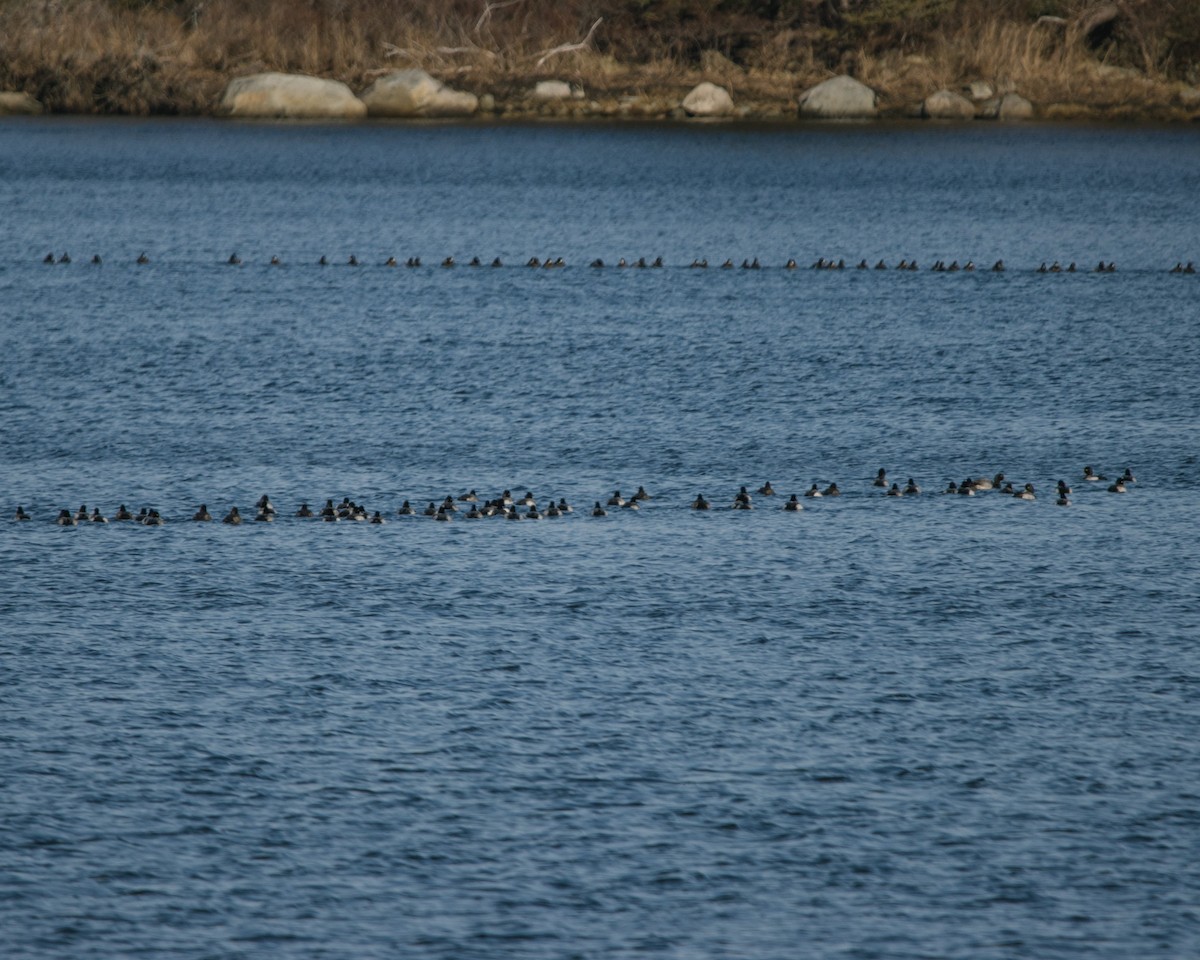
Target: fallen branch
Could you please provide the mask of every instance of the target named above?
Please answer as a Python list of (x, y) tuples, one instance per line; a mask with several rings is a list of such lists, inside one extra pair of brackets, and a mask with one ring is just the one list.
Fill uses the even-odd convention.
[(602, 21), (602, 16), (594, 22), (584, 38), (581, 42), (573, 44), (564, 44), (542, 52), (542, 54), (535, 64), (535, 69), (540, 67), (551, 57), (563, 53), (578, 51), (586, 48), (589, 44), (591, 37)]

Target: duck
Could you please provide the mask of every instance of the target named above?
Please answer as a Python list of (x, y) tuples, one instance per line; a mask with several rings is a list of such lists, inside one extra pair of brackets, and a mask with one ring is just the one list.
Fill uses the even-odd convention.
[(735, 500), (731, 503), (730, 508), (736, 510), (752, 510), (753, 508), (752, 502), (748, 499), (735, 498)]
[(241, 524), (243, 520), (237, 507), (233, 506), (225, 516), (222, 521), (222, 523), (236, 525)]
[(1056, 491), (1060, 497), (1066, 497), (1072, 493), (1072, 489), (1066, 484), (1064, 480), (1061, 479), (1057, 481)]
[(535, 256), (527, 260), (526, 266), (530, 268), (535, 268), (540, 266), (540, 260)]
[(958, 494), (962, 496), (975, 496), (976, 492), (974, 484), (969, 477), (958, 486)]
[(1113, 493), (1123, 493), (1128, 492), (1124, 482), (1121, 478), (1119, 478), (1107, 487), (1107, 491)]
[(1049, 269), (1049, 273), (1062, 273), (1062, 267), (1058, 261), (1054, 261)]
[(96, 265), (101, 265), (103, 261), (99, 254), (94, 254), (91, 259), (91, 264)]
[(71, 264), (71, 258), (69, 253), (65, 252), (59, 257), (58, 262), (60, 264)]
[(503, 266), (503, 263), (500, 257), (495, 257), (490, 265), (493, 268), (499, 268)]
[(973, 484), (976, 490), (981, 491), (991, 490), (1000, 485), (1003, 480), (1003, 474), (998, 472), (993, 480), (986, 477), (981, 477), (974, 480)]
[(75, 515), (76, 522), (85, 522), (88, 518), (88, 512), (85, 504), (79, 508)]
[(908, 270), (908, 263), (906, 259), (901, 259), (897, 267), (897, 270)]
[(1031, 483), (1026, 483), (1021, 491), (1014, 494), (1014, 499), (1029, 501), (1036, 500), (1033, 484)]
[(1044, 274), (1049, 272), (1048, 269), (1047, 264), (1043, 261), (1037, 269), (1036, 272), (1040, 274)]
[(257, 500), (255, 505), (258, 510), (272, 514), (276, 514), (276, 510), (274, 506), (271, 502), (268, 495), (264, 494)]
[(973, 261), (969, 260), (963, 265), (963, 272), (975, 272), (976, 267)]
[(157, 509), (151, 509), (143, 521), (143, 525), (150, 526), (160, 526), (165, 524), (165, 520)]
[(482, 266), (482, 262), (478, 256), (473, 256), (471, 260), (469, 261), (468, 266), (472, 268), (478, 268)]
[(874, 270), (887, 270), (888, 268), (885, 260), (881, 259), (876, 263)]
[(636, 499), (630, 498), (622, 505), (622, 509), (635, 511), (640, 510), (640, 504)]
[(600, 517), (607, 516), (607, 512), (598, 500), (596, 500), (592, 512), (592, 517)]
[(137, 257), (136, 263), (140, 265), (148, 264), (150, 262), (148, 256), (144, 251)]
[(465, 518), (470, 519), (478, 519), (484, 517), (485, 513), (480, 509), (478, 503), (472, 503), (471, 507), (465, 515)]
[(732, 259), (728, 258), (721, 264), (721, 269), (733, 269), (734, 265)]
[(1055, 502), (1057, 506), (1069, 506), (1071, 502), (1067, 494), (1067, 493), (1060, 492)]
[(452, 520), (452, 515), (443, 508), (438, 508), (434, 515), (435, 521), (448, 522)]
[(903, 492), (897, 483), (893, 482), (891, 486), (888, 490), (886, 496), (893, 497), (899, 497), (903, 496)]
[(745, 486), (741, 486), (738, 493), (735, 498), (735, 503), (744, 503), (748, 505), (751, 503), (751, 498)]
[(474, 503), (478, 502), (478, 497), (475, 489), (472, 489), (465, 493), (460, 495), (457, 499), (461, 502)]
[(564, 498), (560, 498), (557, 506), (560, 512), (565, 515), (573, 512), (573, 508), (569, 504)]
[(698, 494), (694, 501), (691, 503), (690, 508), (694, 510), (708, 510), (711, 508), (711, 504), (706, 500), (702, 494)]
[(23, 507), (19, 505), (16, 510), (12, 519), (15, 521), (26, 521), (31, 519), (30, 515), (26, 513)]
[(651, 499), (651, 495), (645, 490), (644, 486), (640, 485), (631, 499), (637, 501), (645, 501)]
[(601, 258), (597, 258), (591, 261), (590, 266), (595, 269), (603, 269), (605, 265), (603, 260)]
[(608, 506), (616, 506), (620, 507), (626, 504), (625, 498), (621, 497), (619, 490), (615, 490), (613, 494), (608, 498), (607, 503)]
[(837, 497), (841, 495), (841, 492), (836, 482), (831, 482), (823, 492), (825, 497)]
[(1191, 275), (1196, 273), (1195, 267), (1192, 261), (1188, 261), (1184, 267), (1183, 272), (1185, 274)]
[(242, 260), (238, 254), (235, 252), (230, 255), (227, 261), (227, 265), (242, 265)]
[(811, 498), (818, 498), (823, 496), (823, 494), (819, 489), (817, 484), (813, 483), (811, 487), (805, 492), (804, 496)]
[(197, 510), (193, 515), (191, 519), (197, 522), (208, 522), (212, 520), (212, 515), (208, 512), (205, 504), (200, 504)]
[(421, 266), (421, 262), (419, 257), (410, 257), (406, 259), (405, 267), (410, 268), (417, 268)]
[(1071, 261), (1066, 269), (1066, 273), (1077, 273), (1077, 268), (1076, 263)]
[(272, 265), (277, 266), (281, 265), (281, 260), (277, 255), (273, 255), (270, 259), (269, 263)]
[(877, 473), (876, 477), (873, 482), (873, 486), (878, 487), (887, 487), (886, 472), (884, 468), (880, 468)]
[(1008, 480), (1004, 485), (999, 492), (1004, 495), (1015, 496), (1017, 492), (1014, 488), (1012, 482)]
[(303, 502), (295, 514), (296, 517), (301, 518), (311, 518), (315, 515), (307, 502)]
[(92, 523), (107, 524), (108, 520), (102, 514), (98, 507), (95, 507), (88, 518), (88, 522)]
[(910, 477), (902, 493), (906, 496), (912, 496), (919, 495), (921, 491), (919, 486), (915, 483), (914, 479)]
[(410, 516), (415, 514), (415, 511), (408, 500), (404, 500), (400, 507), (398, 509), (397, 514), (401, 516)]
[(434, 502), (430, 501), (423, 512), (424, 516), (428, 516), (433, 517), (438, 515), (438, 509)]
[(545, 516), (548, 518), (556, 518), (561, 516), (562, 513), (552, 499), (545, 512)]
[(1084, 481), (1090, 482), (1107, 481), (1108, 477), (1096, 474), (1091, 465), (1086, 465), (1083, 469), (1083, 477)]
[(384, 262), (384, 267), (394, 268), (398, 266), (395, 256), (389, 256)]
[(784, 511), (795, 512), (802, 511), (803, 507), (796, 494), (793, 493), (783, 507)]
[(347, 265), (352, 266), (358, 266), (359, 262), (355, 254), (351, 254), (347, 261)]
[(125, 504), (121, 504), (117, 512), (114, 517), (114, 520), (119, 521), (133, 521), (133, 515), (128, 510)]
[(758, 488), (757, 493), (763, 496), (774, 496), (776, 492), (769, 481), (768, 481)]
[(789, 270), (793, 270), (797, 269), (797, 263), (795, 259), (789, 258), (785, 264), (785, 269)]
[(50, 252), (42, 259), (43, 264), (52, 265), (56, 262), (54, 254)]
[(617, 263), (617, 268), (628, 268), (628, 263), (624, 257), (620, 257)]
[(317, 262), (317, 265), (322, 266), (326, 266), (330, 264), (326, 255), (322, 255)]
[(56, 525), (63, 526), (76, 526), (77, 522), (74, 517), (68, 509), (62, 509), (55, 521)]
[(455, 266), (456, 262), (452, 256), (446, 256), (441, 263), (442, 268), (451, 268)]
[(1119, 478), (1122, 483), (1135, 483), (1136, 479), (1132, 473), (1130, 468), (1126, 467), (1123, 475)]
[(958, 489), (957, 485), (955, 481), (951, 480), (946, 488), (942, 493), (949, 494), (958, 494)]
[(995, 262), (990, 270), (997, 273), (1001, 272), (1005, 272), (1006, 268), (1003, 260), (1001, 259)]
[(457, 508), (453, 496), (447, 495), (444, 499), (441, 506), (449, 512), (457, 512)]
[(864, 258), (857, 264), (856, 269), (861, 270), (865, 270), (869, 269), (867, 262)]
[(527, 491), (523, 497), (514, 501), (516, 505), (531, 506), (535, 505), (536, 501), (531, 491)]
[(269, 511), (259, 507), (254, 518), (256, 522), (273, 522), (274, 518), (274, 510)]
[(376, 510), (371, 517), (369, 521), (371, 524), (382, 525), (386, 523), (386, 521), (378, 510)]

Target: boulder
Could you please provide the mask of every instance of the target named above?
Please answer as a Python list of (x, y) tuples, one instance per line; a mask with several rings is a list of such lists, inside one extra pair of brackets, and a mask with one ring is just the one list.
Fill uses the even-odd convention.
[(926, 118), (941, 119), (973, 119), (975, 115), (974, 105), (962, 95), (943, 89), (927, 97), (922, 104), (921, 115)]
[(842, 75), (823, 82), (805, 92), (799, 99), (799, 111), (801, 116), (832, 119), (872, 117), (876, 115), (877, 96), (874, 90), (848, 76)]
[(383, 117), (444, 117), (471, 116), (479, 107), (479, 100), (474, 94), (453, 90), (421, 69), (408, 69), (393, 72), (379, 78), (360, 95), (369, 115)]
[(1191, 108), (1200, 107), (1200, 87), (1182, 86), (1179, 90), (1177, 94), (1180, 104), (1186, 108)]
[(41, 113), (43, 108), (40, 102), (27, 93), (2, 91), (0, 95), (0, 116), (7, 115), (32, 115)]
[(726, 89), (709, 82), (702, 82), (692, 89), (682, 101), (682, 109), (689, 115), (695, 117), (720, 117), (730, 115), (734, 110), (734, 102)]
[(976, 101), (983, 101), (991, 98), (996, 94), (991, 84), (985, 81), (973, 81), (964, 88), (970, 99)]
[(1034, 112), (1032, 103), (1017, 93), (1008, 93), (999, 99), (996, 111), (996, 120), (1027, 120), (1033, 117)]
[(564, 100), (572, 97), (572, 90), (569, 84), (563, 81), (549, 80), (538, 82), (534, 88), (531, 95), (534, 100), (545, 101)]
[(262, 73), (235, 79), (228, 84), (220, 105), (221, 112), (234, 117), (334, 118), (343, 119), (356, 119), (366, 116), (367, 108), (344, 83), (307, 76), (277, 73)]

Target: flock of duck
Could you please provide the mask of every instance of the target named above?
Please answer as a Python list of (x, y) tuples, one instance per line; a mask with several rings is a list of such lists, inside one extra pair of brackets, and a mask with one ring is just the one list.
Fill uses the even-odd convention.
[[(543, 508), (530, 490), (515, 498), (509, 489), (493, 499), (481, 499), (474, 489), (457, 496), (449, 495), (420, 509), (405, 499), (396, 512), (396, 517), (426, 517), (445, 522), (460, 514), (466, 519), (501, 518), (512, 520), (533, 520), (566, 516), (576, 512), (565, 498), (549, 499)], [(316, 511), (305, 501), (293, 515), (297, 518), (333, 522), (363, 522), (381, 525), (389, 521), (380, 510), (371, 511), (345, 496), (338, 505), (331, 497)], [(965, 478), (960, 484), (952, 480), (941, 493), (968, 497), (991, 491), (1023, 501), (1037, 500), (1034, 484), (1026, 482), (1019, 487), (999, 472), (992, 477)], [(610, 509), (636, 511), (652, 496), (640, 485), (635, 493), (626, 498), (617, 490), (585, 512), (592, 517), (606, 517)], [(106, 524), (110, 521), (97, 506), (89, 510), (85, 503), (76, 511), (61, 509), (54, 521), (59, 526), (72, 527), (84, 524)], [(815, 482), (802, 494), (793, 493), (782, 505), (783, 511), (798, 512), (804, 509), (802, 499), (833, 498), (843, 494), (836, 481), (822, 487)], [(1124, 493), (1136, 480), (1129, 467), (1112, 482), (1089, 466), (1084, 466), (1081, 483), (1095, 484), (1112, 493)], [(163, 526), (167, 521), (157, 509), (143, 507), (135, 515), (122, 503), (110, 520), (150, 526)], [(921, 495), (922, 491), (911, 476), (903, 487), (897, 482), (889, 482), (885, 468), (880, 468), (871, 487), (884, 489), (886, 497), (909, 497)], [(279, 514), (266, 493), (255, 502), (254, 522), (273, 522)], [(746, 486), (742, 486), (727, 507), (736, 510), (754, 510), (754, 499)], [(1072, 488), (1061, 478), (1055, 486), (1056, 505), (1069, 507)], [(223, 524), (241, 525), (246, 519), (235, 505), (220, 518)], [(192, 522), (214, 522), (215, 518), (204, 503), (189, 517)], [(691, 510), (705, 511), (713, 509), (713, 503), (701, 493), (688, 505)], [(756, 490), (758, 497), (769, 498), (778, 495), (769, 480)], [(12, 521), (30, 521), (34, 517), (18, 505)]]
[[(863, 258), (853, 268), (859, 270), (889, 270), (916, 271), (921, 269), (917, 260), (901, 259), (893, 268), (882, 258), (872, 266)], [(617, 268), (660, 269), (666, 266), (661, 255), (650, 260), (642, 256), (633, 261), (621, 257), (612, 265)], [(973, 272), (978, 268), (971, 259), (964, 262), (936, 260), (929, 269), (934, 272)], [(541, 259), (535, 256), (528, 259), (523, 265), (528, 268), (553, 269), (566, 267), (566, 261), (560, 256)], [(1074, 261), (1064, 267), (1058, 260), (1048, 264), (1043, 261), (1035, 273), (1070, 273), (1083, 272)], [(809, 266), (814, 270), (847, 270), (846, 260), (821, 257)], [(1172, 274), (1196, 274), (1196, 269), (1192, 261), (1177, 262), (1168, 272)], [(41, 261), (49, 265), (72, 263), (71, 256), (66, 252), (56, 257), (51, 251)], [(1090, 273), (1113, 273), (1117, 270), (1115, 262), (1100, 260)], [(742, 260), (740, 268), (751, 270), (763, 269), (759, 258)], [(994, 273), (1006, 272), (1007, 267), (1002, 258), (986, 269)], [(423, 267), (420, 256), (408, 257), (403, 266), (410, 268)], [(452, 256), (448, 256), (440, 261), (441, 268), (453, 268), (461, 264)], [(695, 259), (688, 266), (693, 269), (708, 269), (708, 259)], [(477, 255), (461, 265), (474, 268), (486, 266)], [(399, 267), (400, 263), (395, 256), (389, 256), (380, 264), (385, 267)], [(225, 263), (238, 267), (244, 262), (235, 251)], [(600, 270), (610, 265), (598, 257), (587, 265)], [(344, 263), (355, 268), (364, 264), (352, 253)], [(782, 266), (786, 271), (800, 268), (795, 259), (788, 259)], [(727, 259), (716, 266), (720, 269), (735, 269), (734, 259)], [(500, 257), (495, 257), (486, 265), (493, 268), (506, 266)], [(150, 264), (148, 253), (143, 252), (135, 259), (137, 264)], [(320, 266), (332, 265), (329, 258), (323, 255), (315, 262)], [(281, 266), (283, 262), (278, 256), (271, 256), (268, 265)], [(104, 261), (98, 253), (90, 258), (90, 264), (99, 265)]]

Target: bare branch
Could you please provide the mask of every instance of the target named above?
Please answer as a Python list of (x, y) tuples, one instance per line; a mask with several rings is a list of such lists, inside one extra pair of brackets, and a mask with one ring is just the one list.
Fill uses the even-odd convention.
[(488, 2), (474, 26), (474, 31), (477, 35), (483, 27), (490, 19), (493, 12), (518, 3), (524, 2), (524, 0), (496, 0), (496, 2)]
[(535, 69), (540, 67), (551, 57), (563, 53), (578, 51), (586, 48), (589, 44), (592, 35), (601, 23), (604, 18), (600, 17), (594, 22), (584, 38), (581, 42), (573, 44), (564, 44), (542, 52), (542, 56), (535, 62)]

